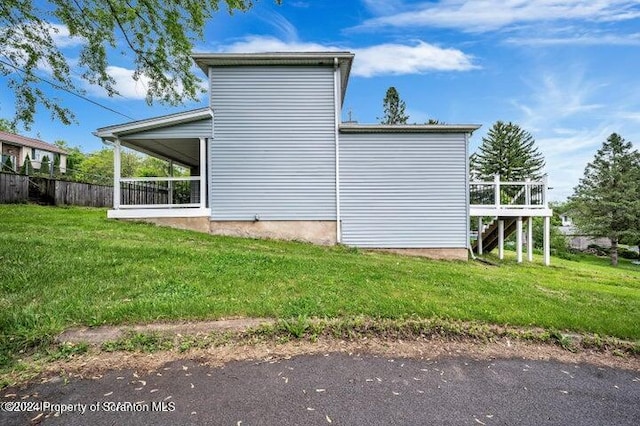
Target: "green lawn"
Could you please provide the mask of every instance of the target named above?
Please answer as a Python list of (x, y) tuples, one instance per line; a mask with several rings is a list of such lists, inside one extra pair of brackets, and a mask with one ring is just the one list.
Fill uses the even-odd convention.
[(640, 339), (640, 267), (624, 261), (618, 269), (608, 266), (606, 259), (568, 261), (552, 258), (553, 267), (544, 267), (539, 263), (518, 265), (509, 259), (499, 267), (472, 262), (444, 262), (362, 251), (339, 247), (328, 248), (298, 243), (218, 237), (136, 223), (107, 220), (105, 209), (43, 207), (30, 205), (4, 206), (0, 207), (0, 349), (6, 353), (50, 341), (51, 337), (70, 326), (238, 316), (267, 317), (289, 317), (299, 315), (330, 317), (361, 315), (386, 318), (404, 318), (410, 316), (480, 321), (490, 323), (541, 327), (588, 332), (634, 340)]

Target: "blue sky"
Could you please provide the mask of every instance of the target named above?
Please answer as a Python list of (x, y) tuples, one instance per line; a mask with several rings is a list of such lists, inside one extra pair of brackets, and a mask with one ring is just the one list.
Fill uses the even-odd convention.
[[(406, 103), (411, 122), (423, 123), (430, 117), (449, 123), (475, 123), (484, 125), (471, 139), (471, 152), (475, 151), (485, 133), (496, 120), (513, 121), (532, 133), (546, 158), (553, 199), (560, 200), (571, 194), (587, 163), (610, 133), (618, 132), (638, 147), (640, 136), (640, 0), (443, 0), (421, 1), (383, 0), (283, 0), (281, 7), (268, 0), (259, 0), (251, 11), (230, 16), (222, 10), (207, 26), (205, 40), (198, 43), (196, 50), (202, 52), (229, 52), (348, 50), (356, 55), (344, 105), (343, 120), (351, 110), (353, 118), (362, 123), (376, 122), (382, 114), (382, 100), (388, 86), (395, 86)], [(76, 112), (78, 124), (66, 126), (51, 122), (48, 113), (42, 111), (28, 134), (49, 141), (63, 139), (87, 152), (99, 149), (102, 143), (90, 133), (97, 128), (127, 120), (65, 93), (56, 93), (57, 97)], [(144, 101), (144, 83), (131, 80), (132, 62), (120, 55), (113, 55), (113, 72), (122, 96), (108, 99), (101, 89), (78, 82), (90, 98), (137, 119), (204, 106), (207, 98), (175, 108), (158, 105), (148, 106)], [(77, 54), (77, 40), (69, 39), (62, 28), (55, 38), (72, 61)], [(0, 93), (0, 116), (10, 118), (13, 113), (11, 93), (3, 89)]]

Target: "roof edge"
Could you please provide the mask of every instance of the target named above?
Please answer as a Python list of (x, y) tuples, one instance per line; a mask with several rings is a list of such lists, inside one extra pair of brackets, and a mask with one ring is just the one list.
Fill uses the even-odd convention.
[[(64, 155), (68, 155), (69, 152), (59, 147), (54, 144), (38, 139), (26, 136), (23, 136), (12, 132), (0, 131), (0, 141), (1, 141), (10, 145), (15, 144), (32, 148), (46, 150), (50, 152)], [(7, 138), (3, 138), (3, 134), (8, 136), (16, 140), (12, 140)], [(37, 145), (39, 146), (32, 146)]]
[(193, 53), (191, 56), (198, 67), (208, 76), (208, 67), (245, 66), (312, 65), (335, 66), (334, 60), (337, 59), (341, 72), (342, 79), (341, 86), (341, 105), (344, 100), (351, 70), (355, 54), (347, 51), (319, 51), (315, 52), (274, 52), (252, 53)]
[(168, 125), (172, 125), (196, 121), (211, 117), (211, 111), (209, 107), (204, 107), (198, 109), (186, 111), (134, 121), (98, 128), (93, 134), (101, 139), (113, 140), (120, 136), (124, 136), (128, 134), (164, 127)]
[(447, 125), (443, 124), (433, 125), (393, 125), (371, 124), (342, 124), (338, 127), (341, 133), (472, 133), (480, 128), (482, 125), (474, 124), (455, 124)]

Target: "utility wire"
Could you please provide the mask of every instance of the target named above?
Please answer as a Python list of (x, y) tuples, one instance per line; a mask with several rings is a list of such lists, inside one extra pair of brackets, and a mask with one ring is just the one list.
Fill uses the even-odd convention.
[[(57, 89), (62, 90), (79, 98), (86, 101), (91, 103), (99, 107), (119, 115), (126, 118), (130, 120), (135, 120), (135, 118), (129, 116), (107, 106), (99, 103), (80, 94), (55, 83), (37, 75), (33, 74), (34, 77), (48, 84)], [(18, 71), (27, 74), (25, 70), (12, 64), (0, 59), (0, 63), (13, 68)]]

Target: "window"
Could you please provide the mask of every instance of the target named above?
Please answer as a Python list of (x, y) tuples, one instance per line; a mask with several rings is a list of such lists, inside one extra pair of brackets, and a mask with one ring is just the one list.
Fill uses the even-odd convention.
[[(17, 157), (13, 155), (6, 154), (2, 154), (1, 158), (1, 162), (0, 169), (3, 171), (16, 171), (17, 169)], [(7, 162), (8, 160), (11, 166), (10, 168), (6, 167), (8, 166)]]
[(54, 158), (54, 155), (50, 152), (38, 149), (33, 148), (32, 151), (32, 157), (31, 159), (35, 161), (42, 161), (43, 157), (47, 156), (49, 160), (49, 162), (53, 162)]

